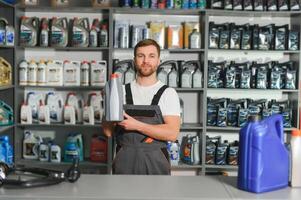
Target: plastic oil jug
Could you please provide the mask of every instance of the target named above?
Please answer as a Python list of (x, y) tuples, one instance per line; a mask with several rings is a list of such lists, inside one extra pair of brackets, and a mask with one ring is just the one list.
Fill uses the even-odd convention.
[(7, 104), (1, 100), (0, 101), (0, 126), (11, 125), (13, 124), (13, 109)]
[(72, 162), (74, 158), (79, 158), (79, 161), (83, 161), (83, 144), (82, 135), (80, 134), (70, 134), (67, 139), (64, 146), (64, 161), (67, 162)]
[(42, 101), (40, 101), (40, 105), (38, 110), (38, 114), (39, 124), (50, 124), (50, 113), (49, 108), (46, 104), (45, 106)]
[(83, 101), (81, 96), (77, 95), (76, 94), (71, 92), (72, 93), (68, 93), (67, 96), (66, 104), (74, 107), (75, 111), (76, 121), (77, 123), (81, 123), (83, 120)]
[(44, 60), (40, 60), (40, 61), (37, 67), (37, 85), (41, 86), (45, 86), (47, 83), (47, 67)]
[(83, 124), (88, 124), (93, 125), (95, 124), (94, 117), (94, 111), (92, 106), (84, 105), (83, 114)]
[(20, 34), (20, 45), (23, 46), (35, 46), (37, 45), (37, 41), (38, 35), (37, 35), (39, 28), (39, 19), (36, 17), (27, 17), (23, 16), (22, 18), (21, 16)]
[(97, 47), (98, 45), (98, 31), (96, 27), (97, 26), (92, 25), (89, 35), (89, 46), (92, 47)]
[(90, 82), (90, 66), (88, 62), (87, 61), (83, 61), (81, 64), (80, 69), (80, 85), (83, 86), (89, 86)]
[(165, 85), (169, 84), (168, 83), (167, 80), (168, 82), (168, 74), (164, 68), (159, 68), (158, 71), (157, 77), (159, 81), (160, 81)]
[(102, 136), (93, 135), (91, 142), (90, 151), (90, 157), (91, 161), (96, 162), (107, 162), (107, 139)]
[(64, 124), (76, 124), (76, 112), (74, 106), (73, 106), (66, 104), (64, 108)]
[(20, 116), (21, 122), (21, 124), (32, 124), (32, 112), (31, 107), (23, 102), (21, 106)]
[(123, 119), (123, 91), (120, 80), (118, 79), (118, 75), (116, 74), (112, 74), (111, 76), (111, 80), (106, 84), (105, 91), (105, 111), (106, 121), (122, 121)]
[(103, 111), (103, 99), (101, 94), (91, 93), (90, 95), (89, 93), (89, 97), (88, 102), (90, 107), (91, 105), (93, 109), (93, 115), (95, 124), (96, 123), (100, 123), (102, 121)]
[(51, 46), (56, 47), (66, 47), (68, 43), (68, 23), (67, 18), (59, 18), (53, 17), (51, 23), (51, 29), (50, 42)]
[(60, 146), (53, 144), (51, 144), (50, 151), (50, 160), (51, 162), (60, 163), (61, 161), (61, 150)]
[(124, 84), (126, 84), (132, 82), (134, 79), (135, 81), (136, 74), (134, 70), (134, 64), (132, 64), (134, 63), (130, 64), (128, 68), (124, 73)]
[(0, 86), (3, 85), (10, 85), (12, 82), (12, 68), (11, 66), (4, 58), (0, 57), (0, 73), (1, 71), (0, 78)]
[(91, 75), (90, 73), (91, 81), (91, 86), (105, 86), (105, 84), (107, 81), (107, 66), (106, 61), (102, 60), (104, 61), (91, 61)]
[[(179, 81), (178, 72), (177, 68), (174, 65), (171, 69), (171, 70), (168, 74), (168, 86), (171, 87), (177, 88), (178, 86)], [(174, 63), (177, 64), (177, 62)]]
[(5, 31), (6, 29), (5, 44), (7, 46), (14, 46), (15, 36), (15, 32), (14, 27), (7, 25)]
[(301, 187), (301, 176), (300, 172), (301, 166), (301, 156), (300, 158), (301, 150), (301, 131), (296, 129), (295, 128), (292, 132), (290, 143), (291, 145), (291, 186), (294, 187)]
[(132, 59), (123, 60), (119, 61), (117, 59), (113, 61), (114, 65), (113, 63), (114, 69), (114, 73), (118, 75), (118, 79), (119, 78), (121, 83), (124, 84), (125, 82), (125, 80), (124, 75), (128, 68), (132, 66), (132, 67), (134, 66), (133, 61)]
[(53, 61), (49, 60), (47, 64), (47, 85), (52, 86), (62, 86), (63, 84), (63, 62), (61, 61)]
[(203, 75), (202, 73), (199, 65), (197, 65), (195, 70), (192, 76), (192, 82), (193, 88), (202, 88), (203, 86)]
[(89, 22), (88, 18), (74, 18), (73, 22), (72, 33), (72, 46), (77, 47), (88, 47), (89, 43)]
[(63, 121), (63, 108), (64, 102), (62, 97), (60, 94), (52, 93), (54, 92), (49, 92), (46, 96), (46, 104), (49, 108), (50, 122), (53, 123), (59, 123)]
[(22, 87), (22, 85), (27, 85), (28, 83), (28, 64), (26, 60), (24, 60), (20, 62), (19, 67), (19, 83)]
[(171, 142), (169, 140), (167, 144), (167, 148), (169, 155), (170, 159), (170, 163), (172, 166), (176, 166), (179, 164), (180, 150), (179, 144), (177, 139), (175, 142)]
[(5, 135), (1, 136), (0, 137), (0, 162), (3, 162), (10, 166), (14, 165), (13, 164), (13, 147), (10, 145), (9, 140), (9, 136)]
[(289, 154), (284, 143), (283, 120), (281, 115), (275, 114), (261, 121), (255, 116), (240, 130), (239, 139), (239, 157), (238, 180), (238, 188), (246, 191), (258, 193), (270, 191), (285, 187), (288, 185), (289, 171)]
[(32, 118), (33, 122), (38, 122), (38, 112), (39, 104), (42, 99), (43, 102), (43, 99), (41, 95), (34, 92), (29, 92), (28, 94), (27, 92), (26, 103), (26, 104), (30, 106), (32, 111)]
[(38, 149), (41, 142), (41, 138), (36, 137), (33, 133), (29, 131), (25, 131), (24, 133), (23, 148), (23, 157), (26, 159), (38, 159), (39, 153)]
[(102, 24), (101, 27), (99, 36), (101, 37), (99, 39), (100, 47), (108, 47), (108, 40), (109, 42), (108, 35), (108, 31), (107, 24)]
[(43, 24), (41, 28), (40, 35), (40, 46), (43, 47), (47, 47), (49, 44), (49, 28), (47, 24)]
[(197, 136), (193, 136), (195, 137), (192, 137), (191, 155), (191, 164), (196, 165), (200, 163), (200, 144), (199, 137)]
[(41, 161), (45, 161), (43, 162), (48, 161), (49, 161), (49, 147), (47, 143), (43, 142), (39, 145), (39, 160)]
[(64, 85), (67, 86), (80, 86), (80, 62), (78, 61), (73, 61), (71, 62), (67, 60), (65, 61), (64, 62), (64, 76), (63, 74), (64, 80)]
[(37, 85), (37, 69), (38, 67), (35, 61), (33, 60), (31, 60), (28, 67), (28, 85), (33, 86)]
[(6, 27), (8, 24), (7, 20), (4, 18), (0, 18), (0, 45), (5, 45), (6, 41), (6, 37), (5, 39), (6, 33)]

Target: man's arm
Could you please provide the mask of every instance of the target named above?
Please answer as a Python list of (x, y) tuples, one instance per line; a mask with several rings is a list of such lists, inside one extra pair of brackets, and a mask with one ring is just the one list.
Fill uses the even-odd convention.
[(178, 116), (173, 116), (171, 115), (167, 116), (163, 116), (164, 122), (164, 124), (160, 124), (156, 125), (144, 123), (133, 118), (125, 113), (124, 115), (126, 119), (119, 123), (119, 125), (123, 127), (126, 130), (131, 130), (138, 131), (152, 138), (165, 141), (173, 141), (177, 140), (180, 128), (180, 117)]
[(102, 123), (102, 127), (104, 135), (108, 136), (106, 137), (111, 137), (115, 128), (116, 124), (117, 123), (104, 121)]

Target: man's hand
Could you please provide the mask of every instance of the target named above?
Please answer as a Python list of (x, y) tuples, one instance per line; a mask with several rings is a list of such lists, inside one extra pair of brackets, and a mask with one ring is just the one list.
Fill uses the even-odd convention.
[(111, 122), (103, 121), (102, 123), (102, 127), (104, 135), (108, 136), (106, 137), (111, 137), (113, 133), (113, 131), (116, 125), (116, 122)]
[(128, 131), (133, 130), (131, 131), (136, 131), (139, 124), (140, 126), (141, 122), (137, 120), (125, 113), (124, 114), (125, 120), (122, 120), (124, 121), (118, 123), (118, 125), (119, 125), (124, 129)]

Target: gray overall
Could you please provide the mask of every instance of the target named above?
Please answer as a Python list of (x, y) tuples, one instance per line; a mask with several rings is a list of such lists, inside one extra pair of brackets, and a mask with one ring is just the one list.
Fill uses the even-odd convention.
[[(117, 153), (113, 162), (113, 174), (129, 174), (152, 175), (170, 175), (170, 166), (168, 153), (166, 147), (166, 142), (157, 140), (154, 139), (151, 143), (146, 143), (148, 137), (145, 135), (136, 131), (126, 131), (120, 128), (116, 135), (117, 147)], [(124, 109), (127, 114), (142, 122), (150, 124), (162, 124), (164, 123), (161, 111), (158, 103), (162, 94), (167, 87), (166, 85), (162, 86), (154, 96), (151, 105), (133, 105), (132, 93), (131, 92), (130, 84), (125, 84), (126, 94), (126, 105), (124, 105)]]

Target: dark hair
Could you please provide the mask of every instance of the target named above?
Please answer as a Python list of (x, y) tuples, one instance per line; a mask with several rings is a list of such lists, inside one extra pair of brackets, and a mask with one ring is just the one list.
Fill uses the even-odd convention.
[(136, 58), (136, 53), (138, 48), (140, 47), (149, 46), (155, 46), (157, 50), (158, 54), (159, 57), (160, 55), (160, 47), (156, 41), (152, 39), (145, 39), (140, 41), (139, 41), (134, 48), (134, 55)]

